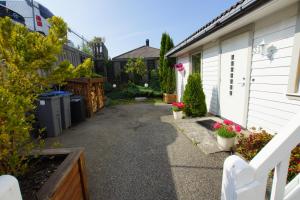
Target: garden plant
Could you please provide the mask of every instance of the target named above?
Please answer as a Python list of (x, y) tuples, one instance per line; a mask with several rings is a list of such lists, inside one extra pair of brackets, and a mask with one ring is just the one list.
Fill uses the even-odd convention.
[(160, 58), (159, 75), (160, 85), (163, 93), (172, 94), (175, 92), (176, 84), (175, 74), (175, 70), (173, 67), (175, 63), (175, 59), (173, 58), (166, 58), (164, 54), (174, 47), (173, 41), (169, 34), (165, 33), (164, 32), (161, 39)]
[[(251, 161), (266, 145), (270, 142), (273, 137), (272, 135), (263, 130), (261, 132), (257, 133), (252, 133), (248, 136), (244, 134), (240, 134), (238, 137), (238, 143), (236, 146), (236, 152), (242, 156), (242, 157), (248, 161)], [(300, 143), (291, 153), (287, 180), (290, 181), (296, 176), (300, 173)]]
[(33, 140), (30, 135), (34, 121), (34, 117), (33, 112), (35, 108), (35, 103), (39, 94), (48, 90), (55, 84), (62, 85), (66, 78), (72, 78), (80, 76), (84, 74), (90, 74), (89, 70), (92, 63), (88, 60), (76, 69), (73, 66), (66, 62), (57, 65), (57, 58), (67, 40), (67, 25), (60, 17), (54, 17), (49, 20), (51, 27), (47, 36), (34, 32), (29, 31), (25, 26), (13, 22), (8, 18), (0, 18), (0, 97), (0, 175), (5, 174), (9, 174), (17, 176), (24, 174), (30, 166), (29, 157), (33, 149), (41, 147), (43, 140)]
[(133, 80), (135, 84), (140, 84), (143, 78), (146, 74), (147, 72), (147, 68), (143, 58), (139, 57), (141, 58), (131, 59), (129, 59), (125, 67), (125, 69), (126, 73), (131, 74), (129, 73), (133, 74)]
[(205, 99), (205, 95), (203, 91), (202, 84), (200, 76), (200, 74), (196, 73), (189, 76), (187, 85), (186, 86), (183, 97), (183, 101), (185, 105), (184, 111), (187, 116), (196, 117), (200, 117), (204, 116), (207, 112), (206, 104)]

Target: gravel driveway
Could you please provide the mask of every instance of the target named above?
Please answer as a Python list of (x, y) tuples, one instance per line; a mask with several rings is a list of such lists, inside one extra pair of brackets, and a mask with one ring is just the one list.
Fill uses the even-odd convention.
[(89, 187), (91, 200), (156, 200), (167, 199), (174, 200), (178, 199), (187, 200), (212, 200), (219, 199), (221, 187), (222, 165), (227, 154), (223, 153), (206, 155), (198, 148), (191, 143), (184, 135), (180, 133), (170, 124), (161, 121), (161, 117), (167, 115), (171, 114), (170, 107), (165, 105), (141, 104), (135, 104), (133, 105), (124, 105), (106, 108), (100, 112), (93, 118), (73, 127), (65, 132), (61, 137), (48, 139), (47, 143), (58, 141), (65, 147), (76, 147), (80, 146), (85, 147), (85, 151), (87, 166)]

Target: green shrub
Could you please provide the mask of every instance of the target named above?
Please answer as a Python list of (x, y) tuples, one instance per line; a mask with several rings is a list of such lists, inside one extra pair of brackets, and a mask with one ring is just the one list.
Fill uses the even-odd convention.
[(175, 63), (175, 59), (173, 58), (165, 58), (165, 53), (167, 52), (174, 47), (173, 41), (171, 37), (167, 33), (163, 33), (161, 40), (160, 57), (159, 76), (161, 90), (165, 93), (172, 94), (175, 92), (176, 84), (175, 74), (175, 70), (173, 67)]
[[(264, 131), (260, 132), (262, 133), (257, 133), (247, 136), (243, 134), (241, 134), (238, 138), (238, 143), (236, 146), (236, 152), (237, 152), (241, 155), (248, 161), (250, 161), (266, 146), (268, 142), (270, 142), (273, 137), (273, 136)], [(290, 181), (296, 176), (297, 176), (300, 171), (300, 145), (298, 145), (291, 153), (290, 161), (287, 180)]]
[(158, 71), (156, 69), (152, 69), (154, 70), (151, 70), (151, 76), (149, 82), (149, 87), (153, 89), (153, 90), (160, 91), (161, 91), (161, 89), (159, 79)]
[[(68, 63), (64, 63), (58, 66), (55, 66), (59, 54), (61, 54), (62, 48), (67, 39), (67, 26), (60, 17), (54, 17), (49, 20), (51, 27), (47, 36), (44, 36), (39, 33), (30, 31), (24, 26), (13, 22), (8, 18), (0, 18), (0, 85), (0, 175), (9, 174), (16, 176), (24, 174), (31, 164), (28, 159), (33, 148), (39, 147), (39, 141), (32, 141), (30, 134), (34, 118), (32, 113), (35, 108), (35, 103), (38, 95), (54, 84), (60, 84), (64, 81), (62, 75), (68, 74), (73, 68)], [(44, 76), (39, 72), (46, 72), (48, 77)]]
[(266, 144), (271, 140), (273, 136), (265, 132), (261, 132), (261, 133), (252, 134), (248, 136), (248, 137), (241, 133), (238, 139), (238, 143), (236, 146), (236, 151), (242, 155), (245, 159), (250, 161), (251, 160), (255, 157)]
[(106, 81), (105, 80), (104, 87), (105, 93), (111, 92), (113, 89), (113, 88), (112, 84)]
[(198, 117), (204, 116), (207, 112), (205, 97), (202, 86), (201, 77), (200, 79), (200, 74), (196, 73), (189, 76), (187, 85), (186, 86), (183, 97), (183, 101), (185, 104), (185, 108), (184, 110), (187, 116)]

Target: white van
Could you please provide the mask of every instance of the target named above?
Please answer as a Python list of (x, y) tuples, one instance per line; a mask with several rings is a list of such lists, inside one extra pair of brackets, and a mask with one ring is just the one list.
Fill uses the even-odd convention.
[(1, 4), (14, 11), (18, 13), (24, 17), (26, 26), (31, 30), (42, 33), (42, 34), (47, 35), (49, 31), (49, 24), (47, 20), (53, 16), (52, 12), (51, 12), (45, 7), (39, 3), (35, 1), (29, 0), (10, 0), (2, 1), (0, 0), (0, 4)]
[(17, 13), (9, 9), (3, 5), (0, 4), (0, 17), (8, 17), (10, 18), (15, 22), (25, 25), (25, 21), (24, 17)]

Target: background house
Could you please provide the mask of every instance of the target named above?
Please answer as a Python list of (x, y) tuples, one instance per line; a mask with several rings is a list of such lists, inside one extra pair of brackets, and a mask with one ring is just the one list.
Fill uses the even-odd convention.
[(149, 80), (151, 76), (151, 70), (156, 69), (158, 68), (158, 64), (160, 52), (160, 50), (156, 48), (152, 47), (149, 46), (149, 40), (147, 39), (145, 45), (137, 48), (133, 50), (127, 52), (115, 57), (112, 59), (113, 65), (113, 73), (114, 81), (123, 83), (127, 82), (130, 78), (126, 72), (125, 74), (125, 66), (129, 59), (142, 58), (143, 58), (147, 67), (147, 73), (146, 77), (144, 77), (145, 81)]
[(181, 100), (189, 73), (201, 73), (203, 87), (206, 97), (207, 110), (211, 113), (229, 119), (247, 128), (256, 127), (261, 127), (272, 133), (276, 133), (282, 127), (300, 111), (299, 75), (300, 71), (299, 59), (300, 47), (300, 4), (298, 0), (242, 0), (204, 26), (172, 49), (166, 55), (178, 58), (176, 63), (182, 63), (185, 68), (185, 73), (177, 72), (177, 88), (178, 100)]

